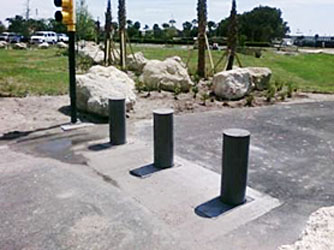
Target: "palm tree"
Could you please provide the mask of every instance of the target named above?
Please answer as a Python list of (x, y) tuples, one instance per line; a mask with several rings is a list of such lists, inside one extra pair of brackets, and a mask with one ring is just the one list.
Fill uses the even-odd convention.
[(205, 37), (207, 22), (207, 1), (205, 0), (198, 0), (198, 5), (197, 9), (198, 15), (198, 65), (197, 72), (198, 76), (203, 77), (205, 77), (205, 48), (206, 46)]
[(111, 13), (111, 2), (112, 1), (108, 0), (107, 6), (107, 10), (105, 14), (105, 20), (106, 18), (105, 27), (105, 49), (104, 58), (104, 62), (106, 65), (111, 63), (110, 60), (110, 53), (111, 47), (110, 43), (111, 35), (112, 14)]
[(125, 66), (126, 54), (126, 43), (125, 39), (126, 25), (126, 11), (125, 0), (119, 0), (119, 9), (118, 13), (119, 23), (120, 44), (120, 65), (123, 70), (125, 69), (126, 65)]
[(228, 61), (227, 65), (226, 70), (232, 70), (234, 62), (237, 44), (238, 28), (237, 17), (236, 4), (236, 0), (232, 0), (232, 7), (231, 14), (229, 19), (228, 36), (227, 47), (228, 45)]

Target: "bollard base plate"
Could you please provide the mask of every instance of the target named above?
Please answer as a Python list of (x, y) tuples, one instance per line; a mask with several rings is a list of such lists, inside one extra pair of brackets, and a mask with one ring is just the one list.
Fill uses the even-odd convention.
[(221, 197), (217, 197), (215, 198), (202, 204), (195, 208), (195, 212), (198, 216), (208, 218), (214, 218), (224, 214), (236, 208), (251, 202), (255, 200), (250, 197), (247, 197), (245, 202), (239, 205), (230, 205), (225, 203), (221, 201)]
[(175, 163), (173, 167), (165, 168), (160, 168), (156, 167), (153, 163), (133, 170), (130, 170), (130, 174), (136, 177), (143, 178), (147, 178), (151, 176), (153, 174), (162, 171), (170, 169), (173, 169), (181, 166), (181, 164), (179, 164)]

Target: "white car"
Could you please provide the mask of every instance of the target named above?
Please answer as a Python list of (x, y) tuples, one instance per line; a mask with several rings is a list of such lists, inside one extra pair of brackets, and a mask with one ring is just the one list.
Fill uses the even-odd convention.
[(69, 42), (69, 38), (66, 34), (60, 33), (58, 35), (57, 33), (58, 41), (58, 42), (62, 42), (66, 43)]
[(37, 44), (47, 42), (45, 43), (56, 44), (58, 42), (58, 38), (56, 33), (55, 32), (47, 31), (38, 31), (32, 36), (31, 37), (30, 42), (33, 44)]

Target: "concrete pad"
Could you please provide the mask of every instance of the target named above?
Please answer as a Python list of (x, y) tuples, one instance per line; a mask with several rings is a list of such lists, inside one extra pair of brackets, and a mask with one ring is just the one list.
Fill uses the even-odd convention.
[[(152, 148), (147, 144), (135, 142), (124, 147), (119, 147), (108, 150), (97, 152), (89, 152), (84, 154), (89, 160), (89, 166), (111, 178), (116, 182), (119, 188), (153, 213), (158, 218), (171, 228), (171, 230), (180, 236), (180, 240), (191, 243), (193, 249), (203, 249), (213, 242), (217, 243), (216, 239), (260, 217), (281, 204), (278, 200), (248, 187), (247, 191), (247, 195), (252, 201), (231, 210), (225, 214), (214, 219), (209, 219), (198, 216), (195, 212), (195, 208), (202, 204), (215, 198), (219, 195), (220, 187), (220, 175), (186, 160), (176, 156), (174, 160), (182, 166), (155, 172), (148, 178), (143, 179), (137, 178), (129, 174), (129, 171), (148, 165), (153, 162), (152, 157)], [(218, 245), (213, 245), (210, 247), (218, 247)]]
[(93, 123), (89, 123), (78, 121), (77, 123), (73, 124), (74, 123), (69, 123), (61, 126), (61, 129), (64, 131), (71, 131), (77, 129), (93, 126), (95, 125)]

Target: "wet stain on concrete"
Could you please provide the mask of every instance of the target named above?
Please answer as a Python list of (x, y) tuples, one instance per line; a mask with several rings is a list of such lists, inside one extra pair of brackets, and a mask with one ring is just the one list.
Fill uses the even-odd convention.
[(16, 143), (10, 144), (11, 148), (17, 151), (34, 155), (40, 157), (52, 158), (60, 161), (66, 163), (73, 164), (88, 165), (88, 160), (78, 149), (74, 149), (74, 146), (78, 146), (83, 145), (86, 149), (86, 144), (91, 141), (99, 140), (105, 137), (105, 135), (100, 133), (92, 133), (92, 131), (80, 130), (81, 131), (64, 132), (50, 133), (46, 133), (41, 135), (28, 137), (22, 140), (17, 140)]

